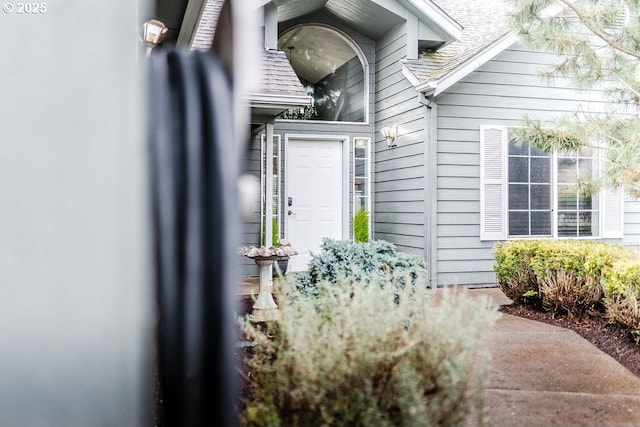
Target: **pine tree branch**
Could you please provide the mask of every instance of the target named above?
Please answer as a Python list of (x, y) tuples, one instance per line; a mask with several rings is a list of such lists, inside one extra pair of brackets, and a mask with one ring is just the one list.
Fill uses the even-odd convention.
[(623, 86), (624, 86), (638, 98), (640, 98), (640, 92), (639, 92), (635, 89), (627, 82), (621, 78), (617, 76), (616, 77), (620, 82)]
[(598, 28), (592, 25), (584, 14), (579, 8), (575, 6), (571, 0), (557, 0), (564, 4), (568, 7), (573, 10), (573, 11), (584, 26), (595, 35), (613, 48), (632, 57), (640, 59), (640, 52), (635, 51), (628, 49), (610, 37), (604, 32)]

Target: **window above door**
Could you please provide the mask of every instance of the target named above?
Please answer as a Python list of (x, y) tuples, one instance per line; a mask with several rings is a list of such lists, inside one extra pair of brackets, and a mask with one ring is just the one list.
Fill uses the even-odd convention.
[(285, 52), (293, 69), (313, 100), (312, 106), (301, 109), (290, 109), (281, 118), (292, 119), (348, 122), (366, 122), (368, 104), (366, 63), (363, 54), (354, 42), (338, 31), (325, 26), (315, 24), (298, 26), (283, 32), (278, 41), (278, 50)]

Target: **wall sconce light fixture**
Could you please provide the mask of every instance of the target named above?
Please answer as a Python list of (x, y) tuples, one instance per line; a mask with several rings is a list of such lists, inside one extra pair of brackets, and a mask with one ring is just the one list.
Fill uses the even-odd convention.
[(159, 43), (164, 35), (168, 30), (164, 23), (155, 19), (151, 19), (143, 23), (143, 39), (147, 46), (147, 56), (153, 48)]
[(397, 145), (396, 141), (397, 135), (397, 131), (395, 127), (383, 127), (380, 131), (380, 132), (387, 142), (389, 147), (394, 147)]

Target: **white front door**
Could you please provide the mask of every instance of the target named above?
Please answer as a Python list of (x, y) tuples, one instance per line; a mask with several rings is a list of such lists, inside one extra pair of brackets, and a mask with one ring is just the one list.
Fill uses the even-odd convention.
[(342, 151), (342, 140), (310, 140), (289, 139), (287, 146), (286, 178), (284, 206), (284, 213), (286, 220), (286, 238), (299, 253), (289, 260), (288, 271), (302, 271), (306, 269), (312, 253), (318, 253), (322, 238), (327, 237), (337, 239), (342, 239), (342, 196), (343, 192)]

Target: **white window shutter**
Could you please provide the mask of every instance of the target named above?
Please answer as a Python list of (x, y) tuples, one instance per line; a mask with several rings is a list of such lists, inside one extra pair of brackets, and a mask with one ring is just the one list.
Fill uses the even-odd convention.
[(506, 240), (506, 233), (506, 175), (507, 165), (505, 159), (505, 155), (507, 147), (507, 131), (505, 127), (483, 125), (480, 129), (480, 206), (480, 240)]
[(606, 188), (602, 190), (601, 195), (603, 200), (602, 209), (602, 238), (623, 238), (623, 224), (624, 202), (624, 193), (623, 188)]

